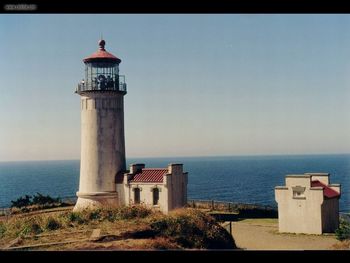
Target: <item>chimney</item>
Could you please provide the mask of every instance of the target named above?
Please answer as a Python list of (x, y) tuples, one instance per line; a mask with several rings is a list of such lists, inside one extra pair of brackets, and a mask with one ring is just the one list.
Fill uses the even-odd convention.
[(304, 174), (309, 175), (311, 176), (311, 180), (313, 181), (317, 180), (325, 184), (325, 185), (329, 185), (329, 175), (331, 174), (327, 173), (306, 173)]
[(130, 167), (130, 174), (135, 174), (141, 172), (142, 169), (145, 168), (145, 164), (139, 163), (135, 164), (131, 164)]
[(168, 174), (182, 174), (183, 172), (183, 164), (172, 164), (172, 163), (168, 165)]

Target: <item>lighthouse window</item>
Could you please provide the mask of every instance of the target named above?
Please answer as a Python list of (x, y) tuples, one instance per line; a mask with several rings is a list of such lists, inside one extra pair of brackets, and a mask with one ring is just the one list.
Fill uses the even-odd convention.
[(154, 188), (153, 191), (153, 205), (158, 205), (159, 201), (159, 190), (158, 188)]

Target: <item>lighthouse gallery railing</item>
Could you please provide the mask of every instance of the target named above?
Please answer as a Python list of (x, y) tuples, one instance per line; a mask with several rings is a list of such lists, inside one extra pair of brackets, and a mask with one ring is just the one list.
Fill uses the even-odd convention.
[(127, 85), (125, 81), (125, 76), (123, 75), (119, 75), (119, 81), (117, 81), (111, 85), (106, 84), (102, 85), (99, 83), (78, 83), (78, 87), (76, 88), (76, 92), (89, 91), (115, 91), (126, 92), (127, 90)]

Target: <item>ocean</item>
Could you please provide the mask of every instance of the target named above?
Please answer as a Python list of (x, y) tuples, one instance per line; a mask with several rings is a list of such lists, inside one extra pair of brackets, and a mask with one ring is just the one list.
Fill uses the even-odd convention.
[[(207, 157), (188, 157), (127, 159), (127, 164), (140, 162), (145, 163), (147, 167), (166, 167), (170, 163), (183, 163), (185, 171), (189, 172), (188, 181), (188, 199), (213, 200), (266, 205), (276, 207), (277, 204), (274, 199), (274, 186), (284, 185), (285, 175), (309, 172), (327, 172), (331, 174), (330, 183), (340, 183), (342, 187), (342, 193), (340, 201), (340, 212), (350, 212), (350, 154), (340, 154), (338, 155), (317, 155), (243, 156)], [(11, 201), (27, 194), (31, 195), (37, 192), (55, 197), (74, 196), (78, 189), (80, 160), (65, 160), (63, 161), (40, 161), (0, 162), (0, 207), (10, 207)]]

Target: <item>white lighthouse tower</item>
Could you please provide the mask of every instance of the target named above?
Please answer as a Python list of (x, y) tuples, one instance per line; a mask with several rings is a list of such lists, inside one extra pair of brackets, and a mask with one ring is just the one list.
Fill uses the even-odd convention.
[(120, 59), (105, 50), (105, 40), (99, 40), (99, 50), (83, 60), (85, 67), (85, 78), (78, 86), (76, 93), (81, 96), (81, 157), (79, 191), (77, 193), (78, 199), (76, 204), (74, 210), (81, 210), (87, 208), (105, 206), (114, 206), (119, 204), (119, 198), (116, 189), (116, 177), (126, 171), (125, 155), (124, 120), (124, 96), (126, 93), (126, 85), (124, 76), (119, 75), (119, 69)]

